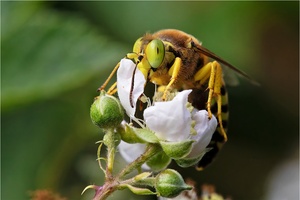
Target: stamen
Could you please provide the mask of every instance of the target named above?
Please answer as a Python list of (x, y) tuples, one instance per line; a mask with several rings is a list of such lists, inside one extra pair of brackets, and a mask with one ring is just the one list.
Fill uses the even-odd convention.
[(145, 124), (144, 120), (137, 118), (133, 116), (131, 116), (130, 119), (130, 121), (133, 121), (137, 123), (140, 127), (144, 129), (145, 127), (146, 129)]

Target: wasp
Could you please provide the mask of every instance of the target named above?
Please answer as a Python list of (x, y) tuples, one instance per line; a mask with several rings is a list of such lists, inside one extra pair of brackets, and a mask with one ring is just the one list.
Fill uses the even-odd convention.
[[(225, 86), (221, 64), (226, 66), (245, 77), (251, 80), (249, 76), (207, 49), (203, 47), (199, 41), (191, 35), (179, 30), (169, 29), (165, 29), (152, 34), (147, 33), (142, 37), (137, 39), (133, 47), (133, 52), (126, 55), (125, 57), (134, 61), (147, 80), (159, 86), (163, 86), (164, 90), (162, 99), (166, 100), (169, 92), (174, 89), (179, 91), (189, 89), (193, 89), (187, 100), (198, 110), (207, 109), (209, 119), (214, 114), (218, 121), (218, 126), (212, 137), (212, 138), (207, 148), (211, 149), (202, 158), (196, 167), (197, 170), (201, 170), (211, 163), (214, 158), (227, 140), (227, 124), (229, 112), (228, 111), (228, 97)], [(103, 85), (98, 90), (103, 90), (106, 86), (119, 67), (119, 63), (114, 69)], [(110, 88), (109, 93), (113, 94), (117, 91), (116, 83)]]

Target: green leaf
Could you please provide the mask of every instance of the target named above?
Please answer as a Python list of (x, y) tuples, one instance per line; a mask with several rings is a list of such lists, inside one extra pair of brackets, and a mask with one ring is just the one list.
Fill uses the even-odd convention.
[[(2, 107), (4, 110), (12, 107), (16, 105), (23, 105), (41, 99), (49, 98), (67, 91), (81, 86), (88, 81), (97, 76), (101, 77), (101, 73), (106, 75), (128, 51), (122, 45), (115, 42), (99, 30), (97, 30), (82, 18), (64, 13), (59, 13), (44, 9), (35, 10), (36, 4), (30, 7), (31, 3), (26, 3), (25, 10), (21, 7), (25, 4), (17, 2), (7, 2), (3, 5), (5, 12), (1, 13), (5, 20), (2, 38)], [(32, 11), (25, 11), (29, 6)], [(99, 87), (102, 83), (100, 78), (99, 80)], [(25, 20), (18, 20), (23, 17)]]

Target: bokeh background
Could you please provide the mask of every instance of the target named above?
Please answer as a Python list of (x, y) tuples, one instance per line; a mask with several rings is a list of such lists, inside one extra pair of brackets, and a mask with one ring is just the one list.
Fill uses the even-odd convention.
[[(200, 187), (204, 183), (214, 184), (218, 192), (237, 200), (272, 199), (298, 199), (299, 175), (299, 11), (299, 2), (162, 2), (2, 2), (1, 2), (1, 179), (2, 200), (21, 200), (29, 199), (29, 191), (45, 188), (53, 190), (70, 199), (91, 199), (93, 192), (89, 191), (81, 197), (82, 188), (90, 184), (103, 184), (103, 175), (96, 162), (96, 141), (101, 140), (103, 135), (99, 129), (93, 125), (89, 117), (89, 109), (94, 97), (98, 95), (96, 90), (103, 82), (117, 62), (127, 53), (131, 51), (134, 41), (145, 33), (167, 28), (174, 28), (182, 30), (193, 35), (203, 42), (204, 46), (247, 73), (262, 84), (259, 88), (240, 78), (239, 86), (229, 87), (230, 109), (229, 140), (214, 163), (204, 171), (198, 172), (191, 168), (181, 170), (174, 163), (171, 167), (181, 171), (185, 177), (192, 177)], [(142, 199), (125, 191), (115, 193), (112, 199)], [(123, 164), (122, 159), (118, 157), (117, 164)], [(144, 199), (156, 199), (153, 197), (146, 197)]]

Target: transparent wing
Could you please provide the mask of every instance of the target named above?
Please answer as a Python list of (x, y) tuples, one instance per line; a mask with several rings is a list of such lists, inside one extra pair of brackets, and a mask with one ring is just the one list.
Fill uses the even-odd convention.
[(237, 74), (229, 68), (225, 67), (222, 68), (223, 74), (223, 78), (225, 82), (226, 85), (231, 86), (235, 86), (239, 85), (239, 80)]
[[(224, 66), (223, 71), (231, 71), (236, 73), (245, 78), (250, 82), (255, 85), (261, 85), (256, 81), (254, 80), (244, 72), (235, 67), (226, 61), (209, 50), (200, 45), (198, 45), (194, 43), (194, 45), (199, 51), (201, 53), (213, 59), (214, 59), (224, 65), (227, 66), (227, 70)], [(229, 79), (231, 79), (232, 77), (232, 75), (228, 75)], [(231, 81), (229, 80), (229, 84)], [(227, 73), (230, 74), (231, 72)], [(226, 79), (225, 76), (224, 79)], [(234, 83), (233, 79), (232, 81)]]

